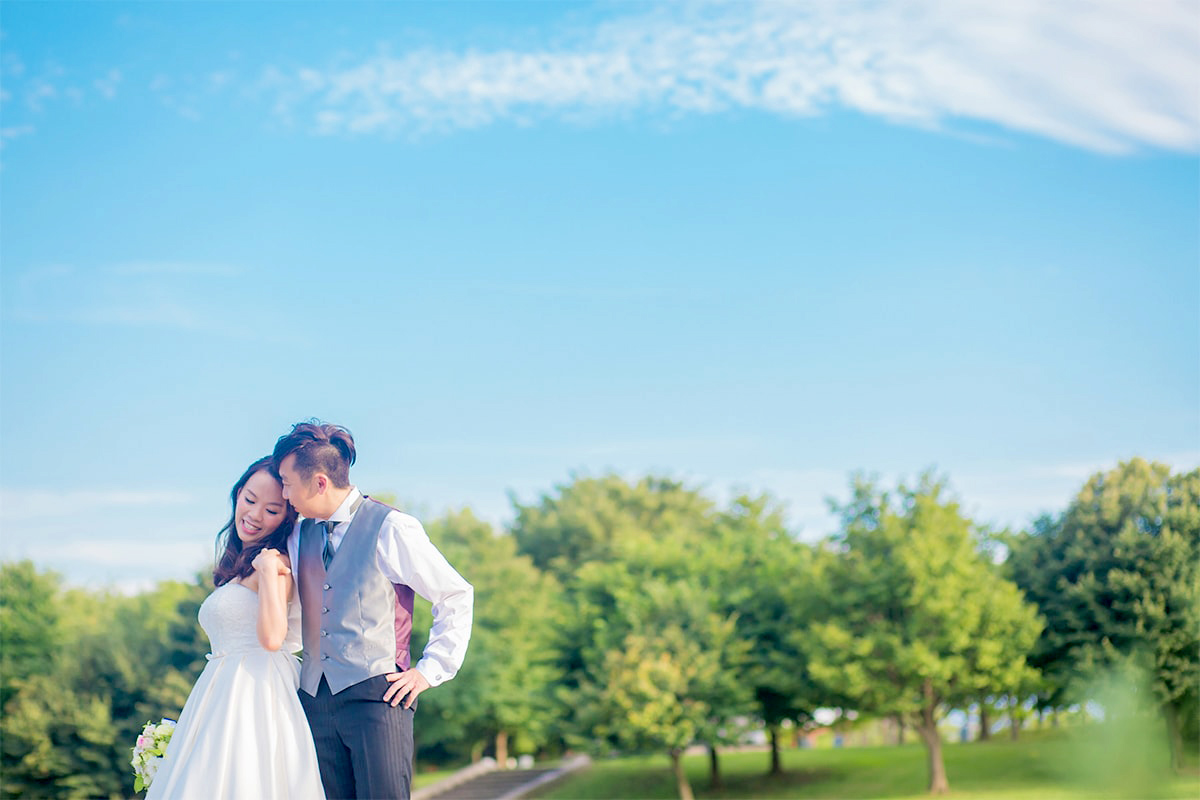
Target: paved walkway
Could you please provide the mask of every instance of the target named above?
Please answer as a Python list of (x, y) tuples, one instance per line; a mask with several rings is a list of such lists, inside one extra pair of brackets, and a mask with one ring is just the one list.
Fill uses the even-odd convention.
[(503, 770), (497, 769), (494, 760), (487, 759), (472, 765), (444, 780), (413, 793), (413, 800), (518, 800), (534, 789), (577, 769), (587, 766), (591, 761), (585, 756), (576, 756), (555, 767)]

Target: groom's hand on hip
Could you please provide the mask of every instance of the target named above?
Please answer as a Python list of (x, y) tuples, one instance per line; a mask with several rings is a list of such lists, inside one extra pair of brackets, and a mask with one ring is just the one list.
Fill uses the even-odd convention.
[(384, 701), (395, 707), (407, 698), (404, 707), (410, 709), (419, 694), (430, 687), (429, 682), (415, 667), (402, 672), (388, 673), (385, 677), (391, 684), (384, 694)]

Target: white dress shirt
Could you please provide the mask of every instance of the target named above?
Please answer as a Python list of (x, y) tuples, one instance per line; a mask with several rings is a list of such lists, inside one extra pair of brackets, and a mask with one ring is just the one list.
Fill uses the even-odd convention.
[[(469, 642), (473, 618), (473, 588), (448, 562), (430, 540), (421, 523), (412, 516), (393, 509), (385, 518), (377, 543), (377, 562), (384, 575), (393, 583), (406, 585), (432, 604), (433, 622), (424, 652), (415, 666), (433, 687), (454, 677), (462, 665)], [(343, 540), (352, 518), (351, 507), (362, 494), (352, 486), (351, 491), (328, 520), (335, 525), (329, 541), (335, 553)], [(294, 572), (298, 570), (299, 531), (302, 520), (298, 520), (286, 544)]]

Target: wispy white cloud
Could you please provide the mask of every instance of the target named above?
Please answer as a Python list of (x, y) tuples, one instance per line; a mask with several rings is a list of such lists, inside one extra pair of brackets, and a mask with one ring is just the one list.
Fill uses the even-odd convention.
[(27, 90), (26, 97), (26, 103), (30, 110), (36, 112), (40, 112), (44, 110), (46, 101), (56, 98), (58, 94), (56, 87), (52, 84), (43, 80), (39, 80), (30, 85)]
[(69, 584), (102, 587), (146, 586), (163, 579), (187, 580), (211, 563), (218, 530), (228, 515), (228, 505), (218, 497), (202, 496), (190, 490), (126, 487), (117, 488), (97, 487), (61, 489), (42, 487), (15, 487), (10, 485), (0, 489), (0, 561), (31, 560), (41, 568), (54, 570), (64, 576)]
[(163, 538), (145, 535), (123, 537), (95, 533), (84, 525), (74, 524), (74, 537), (68, 532), (13, 541), (15, 537), (6, 537), (0, 544), (0, 560), (7, 562), (29, 559), (41, 569), (53, 570), (64, 577), (68, 585), (113, 590), (126, 594), (144, 592), (163, 580), (189, 581), (196, 573), (211, 569), (213, 554), (213, 540), (198, 536), (189, 539)]
[[(222, 97), (222, 108), (226, 110), (230, 92), (245, 86), (246, 82), (235, 69), (221, 68), (202, 74), (182, 74), (170, 75), (158, 72), (150, 81), (148, 87), (164, 107), (184, 118), (194, 122), (204, 119), (213, 110), (212, 97)], [(230, 61), (237, 60), (231, 55)]]
[(110, 69), (103, 77), (94, 81), (94, 86), (101, 95), (107, 99), (112, 99), (116, 96), (117, 88), (122, 78), (122, 74), (120, 70), (116, 69)]
[(194, 74), (139, 74), (113, 67), (96, 76), (72, 76), (89, 89), (66, 86), (63, 68), (54, 64), (34, 72), (12, 51), (3, 56), (4, 100), (21, 99), (26, 113), (40, 114), (57, 101), (86, 107), (88, 95), (111, 99), (127, 86), (146, 88), (168, 109), (193, 121), (212, 117), (213, 98), (236, 92), (262, 100), (276, 117), (323, 135), (390, 135), (477, 128), (501, 122), (522, 126), (552, 119), (584, 124), (636, 115), (659, 119), (748, 111), (803, 118), (844, 110), (984, 141), (995, 141), (997, 129), (1026, 133), (1101, 152), (1122, 153), (1150, 147), (1189, 152), (1200, 150), (1200, 10), (1194, 0), (1053, 0), (972, 0), (881, 3), (870, 0), (765, 1), (610, 5), (604, 22), (523, 33), (533, 46), (485, 49), (424, 48), (396, 52), (394, 43), (367, 57), (344, 56), (288, 66), (268, 55), (266, 67), (251, 67), (239, 53)]
[(698, 434), (691, 436), (679, 436), (614, 438), (609, 440), (565, 441), (543, 445), (533, 445), (525, 442), (429, 440), (408, 442), (403, 446), (410, 457), (419, 458), (437, 454), (452, 454), (457, 458), (475, 461), (496, 457), (499, 452), (506, 458), (517, 456), (550, 460), (556, 464), (575, 462), (598, 464), (600, 469), (610, 468), (613, 464), (604, 464), (606, 458), (614, 464), (629, 463), (643, 463), (665, 454), (684, 457), (713, 452), (746, 452), (759, 443), (756, 437), (736, 435)]
[[(783, 505), (788, 526), (806, 541), (815, 541), (836, 531), (839, 523), (829, 503), (847, 501), (853, 469), (830, 467), (763, 467), (735, 474), (694, 470), (658, 470), (647, 466), (652, 452), (671, 452), (674, 464), (681, 462), (680, 452), (732, 452), (750, 447), (754, 442), (734, 437), (699, 437), (693, 440), (674, 440), (613, 442), (611, 449), (600, 445), (590, 448), (568, 446), (525, 452), (517, 445), (498, 447), (493, 444), (447, 443), (406, 445), (409, 457), (435, 452), (444, 455), (448, 450), (466, 463), (491, 457), (499, 450), (510, 456), (519, 450), (521, 455), (554, 456), (560, 465), (564, 459), (603, 464), (615, 454), (617, 463), (638, 463), (637, 467), (604, 466), (572, 472), (573, 477), (614, 473), (633, 483), (648, 474), (662, 474), (681, 481), (725, 505), (738, 495), (766, 493)], [(951, 493), (961, 504), (963, 512), (982, 525), (1022, 529), (1041, 514), (1062, 512), (1091, 475), (1115, 468), (1121, 459), (1108, 460), (1010, 464), (984, 469), (934, 467), (936, 473), (949, 479)], [(538, 502), (538, 497), (565, 480), (555, 469), (549, 473), (522, 478), (458, 477), (450, 485), (401, 475), (375, 475), (371, 484), (382, 487), (405, 486), (408, 495), (400, 499), (422, 498), (429, 510), (439, 515), (446, 509), (469, 505), (478, 516), (501, 528), (511, 523), (514, 515), (510, 495), (525, 504)], [(1162, 462), (1179, 472), (1200, 468), (1200, 452), (1179, 452), (1141, 455), (1148, 460)], [(913, 481), (927, 464), (905, 472), (872, 472), (867, 475), (886, 488)]]
[(210, 327), (203, 315), (181, 303), (165, 301), (143, 304), (116, 304), (97, 307), (69, 309), (22, 309), (16, 312), (14, 317), (24, 322), (41, 323), (68, 323), (106, 325), (164, 327), (186, 330), (204, 330)]
[(3, 295), (3, 310), (8, 319), (25, 323), (147, 327), (196, 332), (230, 338), (263, 341), (282, 341), (284, 335), (268, 325), (251, 327), (231, 313), (219, 300), (222, 291), (230, 285), (229, 280), (243, 274), (240, 268), (227, 264), (165, 261), (138, 261), (88, 269), (62, 264), (52, 264), (35, 267), (12, 277), (12, 289)]
[(444, 280), (429, 283), (430, 289), (452, 286), (454, 291), (484, 293), (494, 296), (549, 299), (571, 301), (620, 302), (636, 302), (691, 301), (715, 298), (713, 290), (697, 286), (627, 285), (615, 280), (606, 282), (598, 280), (579, 285), (549, 282), (538, 283), (476, 279), (448, 283)]
[(57, 106), (68, 105), (74, 108), (84, 108), (89, 98), (101, 97), (110, 101), (116, 97), (118, 88), (125, 78), (123, 72), (117, 68), (110, 68), (97, 77), (75, 73), (56, 61), (47, 62), (34, 70), (29, 69), (19, 56), (6, 52), (0, 67), (4, 88), (0, 90), (0, 100), (6, 104), (15, 100), (23, 100), (23, 108), (9, 108), (6, 113), (9, 119), (30, 114), (40, 118)]
[(325, 134), (364, 134), (479, 127), (499, 121), (526, 123), (547, 117), (583, 121), (632, 113), (681, 115), (753, 110), (789, 116), (807, 116), (843, 109), (884, 117), (899, 123), (942, 129), (981, 121), (1099, 151), (1124, 152), (1145, 146), (1188, 151), (1200, 147), (1200, 34), (1195, 3), (1184, 0), (1132, 4), (1119, 0), (917, 2), (886, 4), (862, 2), (719, 4), (661, 6), (562, 37), (565, 44), (540, 49), (479, 51), (421, 50), (329, 66), (265, 70), (260, 84), (274, 99), (275, 113)]
[[(949, 479), (951, 492), (960, 501), (964, 513), (981, 524), (1018, 529), (1026, 527), (1040, 514), (1063, 512), (1087, 480), (1094, 474), (1114, 469), (1122, 459), (1109, 460), (1015, 464), (984, 470), (961, 469), (938, 472)], [(743, 477), (721, 477), (699, 481), (711, 487), (724, 502), (741, 491), (767, 492), (785, 504), (788, 522), (808, 541), (833, 533), (839, 524), (829, 507), (829, 499), (842, 502), (848, 498), (851, 472), (828, 468), (790, 469), (757, 469)], [(1172, 453), (1142, 455), (1148, 460), (1167, 464), (1174, 472), (1185, 472), (1200, 467), (1200, 451), (1181, 451)], [(905, 474), (891, 473), (872, 475), (885, 488), (912, 481), (920, 469)]]
[[(179, 490), (86, 490), (18, 489), (0, 489), (0, 560), (28, 559), (65, 574), (72, 583), (96, 586), (112, 585), (142, 587), (167, 578), (186, 580), (210, 563), (216, 532), (229, 510), (222, 503)], [(952, 490), (969, 516), (981, 523), (1022, 529), (1042, 512), (1062, 512), (1090, 475), (1116, 467), (1118, 459), (1109, 461), (1014, 464), (981, 470), (948, 470)], [(694, 473), (670, 474), (725, 506), (737, 494), (768, 492), (784, 505), (788, 526), (809, 542), (834, 532), (839, 522), (829, 509), (827, 498), (847, 499), (850, 471), (831, 467), (763, 468), (737, 476)], [(566, 480), (537, 475), (515, 476), (510, 473), (499, 479), (491, 474), (445, 481), (408, 475), (372, 475), (363, 485), (370, 493), (405, 485), (399, 504), (427, 522), (451, 509), (467, 507), (499, 529), (511, 524), (515, 516), (510, 497), (528, 505)], [(1200, 467), (1200, 452), (1185, 451), (1145, 456), (1182, 472)], [(877, 475), (885, 488), (914, 478), (916, 473)], [(617, 472), (628, 481), (638, 481), (647, 471), (638, 469)], [(609, 470), (576, 474), (604, 474)]]
[(23, 60), (17, 55), (10, 51), (4, 53), (0, 60), (0, 69), (4, 75), (12, 77), (19, 77), (25, 74), (26, 68)]
[(763, 468), (754, 471), (743, 477), (717, 479), (711, 482), (724, 504), (741, 493), (760, 494), (766, 492), (783, 504), (789, 526), (803, 538), (812, 541), (830, 533), (836, 528), (836, 521), (828, 506), (827, 498), (844, 495), (849, 473), (831, 468), (805, 468), (801, 469)]
[(1121, 462), (1138, 455), (1146, 460), (1166, 464), (1175, 472), (1185, 472), (1200, 467), (1200, 451), (1178, 451), (1167, 453), (1144, 453), (1106, 460), (1057, 462), (1019, 465), (982, 471), (966, 470), (950, 475), (953, 487), (959, 495), (965, 511), (979, 522), (1022, 529), (1042, 513), (1057, 513), (1064, 510), (1091, 476), (1114, 469)]
[(10, 319), (36, 323), (61, 323), (147, 325), (192, 329), (203, 323), (203, 315), (183, 301), (177, 288), (154, 278), (161, 267), (150, 268), (134, 264), (95, 269), (84, 269), (62, 264), (52, 264), (32, 268), (16, 276), (14, 290), (5, 296), (6, 313)]
[(242, 271), (232, 265), (216, 263), (153, 261), (138, 261), (119, 264), (106, 268), (105, 272), (118, 276), (194, 276), (217, 277), (235, 277)]
[(19, 125), (0, 128), (0, 147), (4, 147), (9, 141), (25, 136), (27, 136), (35, 132), (34, 126), (30, 125)]
[(131, 490), (125, 489), (103, 490), (78, 490), (18, 489), (0, 489), (0, 517), (6, 524), (34, 519), (45, 520), (77, 517), (94, 513), (110, 513), (116, 510), (143, 509), (169, 509), (192, 503), (197, 499), (187, 492), (170, 490)]

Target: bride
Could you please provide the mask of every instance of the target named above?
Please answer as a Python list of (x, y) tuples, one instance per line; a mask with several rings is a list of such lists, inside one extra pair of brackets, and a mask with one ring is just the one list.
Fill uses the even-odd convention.
[(232, 516), (218, 536), (218, 549), (224, 548), (213, 574), (215, 589), (200, 607), (198, 618), (210, 640), (212, 651), (186, 702), (161, 765), (147, 793), (147, 800), (285, 798), (292, 800), (324, 800), (312, 735), (297, 696), (299, 635), (300, 610), (286, 553), (286, 540), (296, 515), (282, 495), (281, 481), (268, 456), (252, 463), (231, 490)]

